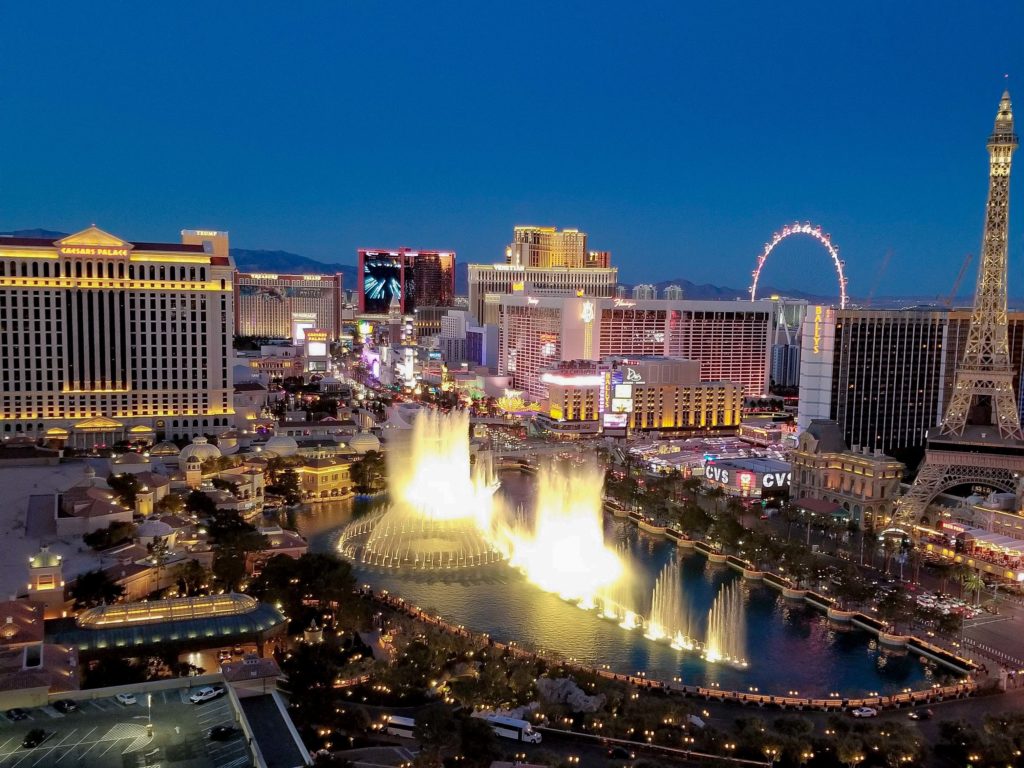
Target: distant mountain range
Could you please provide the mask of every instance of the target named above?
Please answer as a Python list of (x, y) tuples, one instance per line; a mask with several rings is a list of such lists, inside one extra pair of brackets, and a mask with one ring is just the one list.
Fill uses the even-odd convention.
[[(291, 252), (279, 250), (232, 248), (231, 255), (238, 270), (245, 272), (265, 272), (289, 274), (327, 274), (342, 273), (346, 288), (357, 287), (357, 266), (353, 264), (323, 262)], [(654, 283), (660, 298), (666, 286), (677, 285), (682, 288), (684, 298), (698, 300), (727, 300), (744, 299), (749, 296), (749, 289), (725, 287), (708, 284), (696, 284), (683, 278), (675, 278)], [(904, 297), (875, 297), (871, 305), (878, 308), (921, 305), (936, 306), (942, 303), (936, 296), (908, 296)], [(779, 295), (815, 303), (830, 303), (836, 300), (836, 296), (823, 296), (801, 291), (762, 286), (760, 296)], [(69, 234), (37, 228), (33, 229), (0, 232), (0, 236), (58, 239)], [(464, 296), (468, 291), (468, 269), (466, 263), (458, 263), (456, 270), (456, 292)], [(956, 306), (970, 305), (970, 297), (957, 297)], [(1011, 298), (1011, 306), (1022, 306), (1024, 302)]]

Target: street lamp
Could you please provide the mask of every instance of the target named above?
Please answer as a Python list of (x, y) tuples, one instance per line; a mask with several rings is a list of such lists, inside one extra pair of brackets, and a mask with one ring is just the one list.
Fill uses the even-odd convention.
[(151, 717), (152, 697), (152, 693), (147, 693), (147, 736), (152, 738), (153, 734), (153, 729)]

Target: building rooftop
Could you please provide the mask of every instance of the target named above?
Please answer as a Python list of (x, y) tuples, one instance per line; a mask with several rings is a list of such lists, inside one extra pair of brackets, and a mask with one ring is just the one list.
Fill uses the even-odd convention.
[(781, 460), (763, 457), (736, 457), (734, 458), (728, 458), (716, 459), (712, 462), (718, 465), (726, 465), (733, 468), (745, 470), (752, 472), (771, 472), (790, 471), (790, 463)]
[(16, 645), (42, 642), (44, 634), (43, 629), (44, 605), (39, 602), (24, 600), (9, 600), (0, 602), (0, 645)]
[(117, 604), (89, 609), (80, 615), (74, 625), (55, 630), (54, 636), (57, 642), (74, 646), (83, 651), (147, 645), (169, 642), (227, 639), (267, 632), (284, 624), (286, 619), (275, 607), (244, 595), (229, 594), (155, 601)]

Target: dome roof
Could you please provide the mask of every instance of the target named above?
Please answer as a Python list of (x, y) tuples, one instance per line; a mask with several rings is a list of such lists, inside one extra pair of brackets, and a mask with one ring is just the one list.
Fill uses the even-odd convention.
[(167, 456), (174, 457), (179, 455), (180, 450), (173, 442), (167, 441), (166, 441), (155, 444), (149, 451), (150, 456)]
[(117, 465), (137, 465), (148, 464), (150, 463), (149, 458), (138, 453), (130, 451), (120, 455), (113, 459), (112, 464)]
[(194, 437), (192, 443), (180, 451), (178, 458), (179, 468), (184, 468), (187, 461), (190, 457), (195, 456), (201, 461), (205, 461), (212, 458), (218, 458), (222, 455), (220, 450), (214, 445), (210, 444), (206, 438), (201, 436)]
[(30, 558), (30, 567), (36, 568), (49, 567), (55, 567), (61, 564), (62, 557), (58, 554), (49, 551), (49, 547), (45, 545), (41, 547), (40, 551)]
[(150, 538), (165, 537), (173, 534), (173, 528), (169, 525), (159, 520), (150, 519), (140, 524), (136, 530), (136, 538)]
[(293, 438), (285, 435), (275, 435), (268, 440), (264, 447), (264, 451), (270, 451), (281, 457), (289, 457), (295, 455), (298, 451), (298, 444)]
[(380, 448), (380, 440), (372, 433), (363, 431), (352, 436), (348, 441), (349, 446), (358, 453), (365, 453), (369, 451), (378, 451)]

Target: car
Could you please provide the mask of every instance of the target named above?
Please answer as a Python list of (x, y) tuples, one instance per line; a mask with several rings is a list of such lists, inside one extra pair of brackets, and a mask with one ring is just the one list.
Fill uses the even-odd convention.
[(932, 709), (919, 709), (917, 710), (913, 710), (908, 713), (908, 717), (913, 720), (929, 720), (935, 715)]
[(209, 734), (209, 739), (216, 741), (224, 741), (232, 739), (239, 731), (239, 729), (235, 727), (226, 725), (218, 725), (210, 729)]
[(49, 735), (47, 732), (38, 728), (36, 728), (29, 731), (25, 736), (22, 742), (21, 746), (27, 749), (31, 749), (36, 747), (43, 743)]
[(869, 707), (858, 707), (851, 711), (852, 716), (858, 718), (868, 718), (877, 716), (878, 713), (876, 709)]
[(203, 686), (189, 697), (190, 702), (194, 704), (198, 704), (215, 699), (224, 693), (224, 688), (219, 686)]
[(71, 700), (66, 699), (54, 701), (52, 705), (58, 712), (66, 714), (77, 711), (79, 709), (78, 704)]
[(230, 650), (223, 649), (218, 652), (218, 660), (221, 662), (230, 662), (232, 659), (232, 654)]
[(607, 750), (607, 757), (615, 759), (635, 759), (636, 755), (635, 753), (621, 746), (613, 746)]
[(134, 693), (120, 693), (115, 696), (117, 702), (125, 706), (133, 705), (138, 702)]
[(24, 720), (28, 718), (28, 713), (24, 709), (18, 708), (13, 708), (6, 711), (6, 716), (11, 720), (16, 722)]

